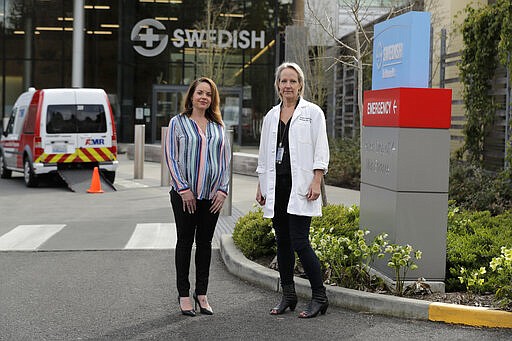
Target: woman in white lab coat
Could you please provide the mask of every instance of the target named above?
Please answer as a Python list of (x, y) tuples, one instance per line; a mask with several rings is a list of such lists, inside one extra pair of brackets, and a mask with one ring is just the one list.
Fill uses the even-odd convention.
[(294, 282), (295, 251), (297, 253), (310, 282), (312, 293), (312, 299), (305, 309), (298, 316), (302, 318), (310, 318), (326, 312), (328, 304), (319, 261), (309, 242), (309, 231), (312, 216), (321, 216), (321, 181), (328, 168), (329, 152), (324, 113), (317, 105), (303, 99), (304, 87), (304, 73), (296, 63), (285, 62), (276, 69), (275, 88), (281, 100), (280, 104), (272, 108), (265, 116), (261, 134), (257, 172), (259, 177), (256, 199), (263, 207), (264, 217), (271, 218), (276, 235), (278, 264), (283, 295), (279, 304), (269, 312), (274, 315), (283, 314), (287, 308), (293, 311), (297, 304)]

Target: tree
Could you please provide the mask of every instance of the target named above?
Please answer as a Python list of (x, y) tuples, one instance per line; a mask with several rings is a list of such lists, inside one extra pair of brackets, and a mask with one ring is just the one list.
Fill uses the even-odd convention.
[[(304, 22), (303, 13), (295, 13), (295, 26), (286, 28), (286, 60), (293, 61), (299, 64), (303, 70), (305, 79), (304, 84), (305, 87), (304, 91), (306, 97), (324, 109), (324, 113), (327, 96), (327, 77), (325, 72), (326, 50), (326, 46), (322, 44), (317, 32), (304, 27)], [(321, 188), (321, 194), (323, 207), (327, 205), (327, 199), (324, 180), (322, 177)], [(296, 11), (298, 6), (294, 6)]]
[[(492, 80), (496, 75), (498, 65), (504, 66), (509, 74), (512, 70), (512, 64), (510, 56), (512, 52), (512, 4), (507, 0), (498, 0), (492, 4), (476, 9), (468, 5), (465, 11), (467, 15), (461, 28), (464, 42), (460, 65), (460, 75), (464, 86), (463, 93), (466, 115), (466, 123), (464, 128), (465, 142), (463, 149), (459, 151), (459, 157), (466, 153), (469, 160), (484, 166), (484, 159), (486, 143), (486, 139), (492, 131), (497, 109), (507, 109), (499, 107), (495, 96), (489, 96), (492, 88)], [(505, 159), (507, 166), (510, 159), (510, 154)], [(510, 121), (509, 126), (505, 126), (506, 131), (505, 138), (507, 138), (507, 129), (510, 129)], [(506, 145), (510, 146), (510, 141), (505, 141)]]
[[(307, 0), (307, 9), (315, 21), (322, 29), (335, 43), (340, 49), (340, 55), (330, 57), (332, 61), (327, 69), (328, 70), (338, 63), (348, 66), (355, 69), (357, 73), (357, 104), (360, 117), (363, 111), (364, 68), (371, 67), (371, 57), (373, 50), (373, 23), (377, 20), (385, 20), (397, 15), (408, 11), (414, 6), (414, 2), (393, 0), (388, 1), (387, 5), (383, 5), (379, 7), (373, 5), (374, 1), (366, 0), (338, 0), (338, 5), (342, 8), (347, 10), (349, 25), (353, 30), (350, 34), (340, 37), (338, 32), (340, 24), (336, 24), (335, 18), (332, 17), (332, 13), (320, 13), (318, 9), (315, 9), (312, 0)], [(333, 14), (337, 16), (338, 12)]]
[(234, 24), (231, 16), (225, 15), (228, 13), (237, 13), (236, 4), (228, 5), (222, 0), (219, 4), (213, 0), (206, 0), (204, 19), (197, 22), (195, 26), (199, 30), (207, 32), (206, 37), (206, 43), (196, 50), (196, 63), (199, 74), (210, 78), (218, 85), (230, 85), (225, 83), (233, 80), (233, 77), (225, 77), (225, 70), (230, 56), (235, 52), (233, 48), (222, 46), (219, 44), (218, 39), (210, 39), (210, 32), (217, 32), (229, 29), (235, 25), (239, 31), (243, 24), (243, 19)]

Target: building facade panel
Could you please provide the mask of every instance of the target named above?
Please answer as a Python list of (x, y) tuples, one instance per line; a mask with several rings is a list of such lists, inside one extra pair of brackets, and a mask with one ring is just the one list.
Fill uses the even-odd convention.
[[(213, 78), (221, 90), (222, 111), (237, 111), (231, 116), (236, 143), (256, 144), (259, 139), (259, 125), (264, 114), (277, 101), (273, 86), (273, 75), (276, 66), (280, 61), (276, 52), (279, 48), (276, 38), (291, 21), (291, 1), (273, 0), (256, 1), (244, 0), (202, 0), (194, 1), (172, 0), (166, 1), (144, 0), (133, 1), (117, 0), (84, 0), (84, 24), (83, 87), (103, 88), (108, 94), (115, 112), (120, 142), (132, 142), (135, 123), (146, 124), (146, 142), (155, 143), (160, 137), (161, 126), (166, 126), (170, 118), (181, 111), (184, 92), (192, 80), (203, 75)], [(72, 84), (74, 1), (64, 0), (0, 0), (0, 33), (2, 43), (0, 47), (0, 110), (2, 118), (7, 118), (17, 96), (29, 87), (41, 88), (68, 87)], [(142, 118), (136, 119), (136, 112), (143, 112)], [(223, 89), (231, 89), (224, 96)]]

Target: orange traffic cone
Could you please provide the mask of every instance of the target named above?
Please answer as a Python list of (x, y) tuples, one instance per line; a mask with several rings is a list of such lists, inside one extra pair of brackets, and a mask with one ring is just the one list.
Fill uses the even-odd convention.
[(104, 193), (104, 192), (101, 188), (100, 177), (98, 167), (94, 167), (94, 169), (91, 183), (90, 188), (86, 191), (89, 193)]

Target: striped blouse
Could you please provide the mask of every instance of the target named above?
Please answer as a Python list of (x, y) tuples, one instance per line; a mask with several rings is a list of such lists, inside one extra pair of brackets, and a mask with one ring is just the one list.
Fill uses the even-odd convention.
[(190, 189), (197, 199), (212, 199), (217, 191), (221, 191), (227, 195), (229, 184), (229, 180), (231, 151), (229, 143), (226, 138), (224, 127), (214, 122), (208, 121), (205, 135), (196, 123), (185, 114), (175, 115), (170, 121), (165, 146), (166, 163), (170, 171), (172, 188), (179, 192)]

